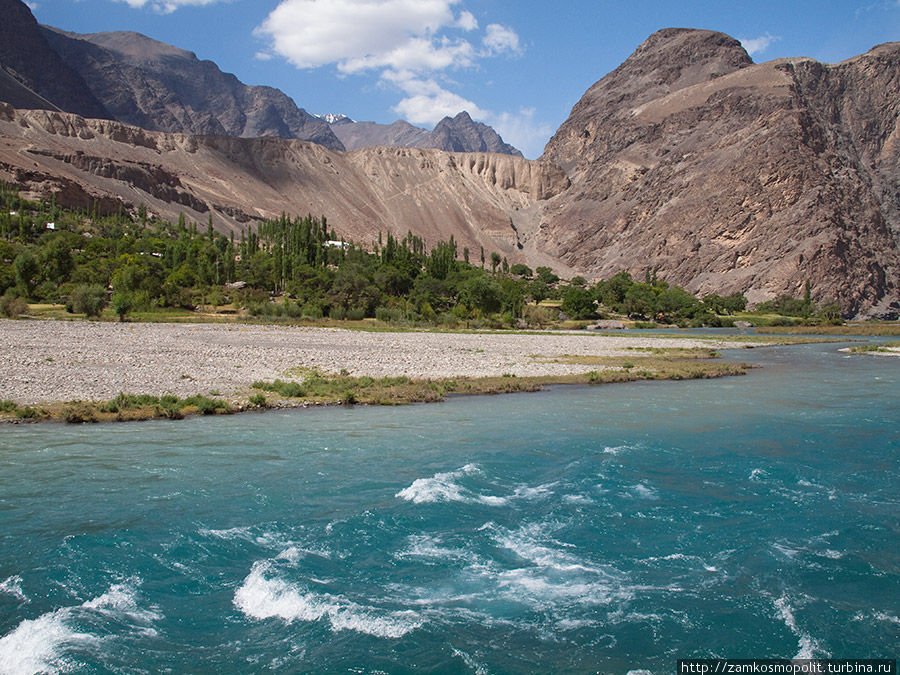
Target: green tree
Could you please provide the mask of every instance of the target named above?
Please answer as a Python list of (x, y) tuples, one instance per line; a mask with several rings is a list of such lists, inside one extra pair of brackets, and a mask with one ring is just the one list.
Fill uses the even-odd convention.
[(40, 269), (36, 258), (31, 252), (26, 250), (18, 254), (13, 262), (16, 284), (26, 296), (30, 296), (33, 291)]
[(595, 298), (591, 291), (582, 287), (576, 286), (570, 286), (564, 293), (561, 309), (564, 313), (573, 318), (580, 319), (588, 318), (594, 315), (596, 310)]
[(106, 305), (106, 291), (100, 284), (76, 285), (71, 294), (67, 309), (72, 312), (77, 313), (82, 313), (89, 317), (98, 317)]
[(531, 268), (526, 265), (521, 263), (518, 263), (511, 266), (509, 270), (511, 274), (524, 277), (528, 277), (530, 278), (533, 274)]
[(478, 274), (465, 282), (460, 290), (459, 301), (470, 308), (479, 310), (486, 314), (500, 312), (502, 305), (502, 289), (494, 279)]
[(121, 291), (116, 291), (111, 298), (111, 307), (118, 317), (120, 322), (124, 322), (126, 315), (133, 309), (134, 301), (134, 297), (131, 292)]
[(559, 281), (559, 277), (553, 273), (551, 268), (546, 266), (538, 266), (535, 271), (538, 279), (548, 286), (551, 286)]
[(655, 312), (656, 306), (656, 293), (651, 285), (639, 283), (635, 283), (630, 287), (626, 293), (622, 306), (624, 312), (631, 316), (642, 318), (651, 318)]

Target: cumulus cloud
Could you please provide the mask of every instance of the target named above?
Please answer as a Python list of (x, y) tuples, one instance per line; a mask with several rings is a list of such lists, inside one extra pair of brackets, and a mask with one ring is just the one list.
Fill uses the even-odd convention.
[(510, 28), (497, 24), (489, 24), (486, 29), (486, 34), (483, 39), (483, 43), (489, 55), (499, 54), (507, 51), (513, 53), (517, 54), (521, 52), (518, 35)]
[(411, 71), (389, 71), (383, 74), (382, 78), (399, 88), (406, 96), (392, 108), (401, 117), (414, 124), (434, 125), (446, 116), (454, 116), (465, 109), (471, 116), (477, 118), (485, 118), (489, 113), (483, 110), (475, 103), (446, 89), (433, 78), (421, 78)]
[(137, 9), (147, 7), (162, 13), (171, 13), (181, 7), (188, 6), (203, 6), (219, 2), (224, 0), (119, 0), (123, 1), (131, 7)]
[(781, 38), (777, 36), (773, 36), (767, 32), (765, 35), (756, 38), (740, 39), (741, 44), (750, 56), (754, 56), (764, 51), (773, 43)]
[(481, 37), (467, 37), (480, 27), (473, 13), (459, 7), (462, 0), (282, 0), (254, 33), (270, 42), (269, 53), (283, 57), (298, 68), (307, 69), (333, 65), (341, 75), (376, 73), (382, 82), (397, 87), (404, 96), (393, 110), (414, 124), (433, 124), (444, 117), (466, 110), (474, 117), (487, 115), (475, 103), (449, 90), (444, 76), (448, 71), (477, 67), (479, 59), (521, 52), (519, 38), (513, 29), (496, 23), (488, 24)]
[(458, 41), (437, 39), (441, 29), (471, 26), (475, 17), (466, 12), (457, 17), (451, 9), (459, 0), (283, 0), (257, 29), (257, 34), (272, 39), (272, 49), (299, 68), (313, 68), (333, 63), (346, 72), (386, 66), (407, 67), (411, 53), (422, 57), (421, 67), (426, 68), (454, 61), (454, 52), (462, 51)]

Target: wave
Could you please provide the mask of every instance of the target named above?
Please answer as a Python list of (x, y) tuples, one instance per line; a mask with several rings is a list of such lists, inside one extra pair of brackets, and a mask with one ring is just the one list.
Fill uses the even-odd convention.
[(637, 498), (649, 500), (658, 500), (659, 497), (655, 488), (642, 483), (640, 483), (631, 487), (631, 493)]
[(399, 611), (382, 614), (375, 608), (365, 607), (344, 598), (324, 593), (309, 592), (274, 575), (270, 561), (259, 561), (253, 565), (250, 573), (234, 594), (233, 604), (247, 616), (256, 619), (279, 618), (289, 623), (296, 621), (313, 622), (326, 619), (333, 631), (351, 630), (383, 638), (398, 638), (421, 626), (423, 622), (413, 611)]
[(477, 662), (472, 656), (465, 652), (456, 648), (451, 645), (452, 654), (462, 659), (466, 666), (470, 669), (477, 675), (487, 675), (490, 671), (483, 665)]
[(0, 585), (0, 593), (10, 595), (23, 602), (29, 602), (29, 598), (25, 594), (22, 587), (22, 580), (20, 576), (16, 575), (5, 579)]
[(49, 673), (68, 672), (79, 668), (64, 656), (67, 650), (97, 647), (105, 637), (98, 633), (86, 632), (78, 628), (79, 624), (96, 624), (99, 618), (102, 626), (109, 620), (123, 622), (136, 632), (152, 636), (157, 634), (151, 623), (162, 618), (158, 611), (139, 608), (137, 603), (135, 587), (124, 584), (115, 584), (105, 593), (79, 605), (61, 608), (32, 619), (23, 620), (14, 630), (0, 639), (0, 673)]
[(395, 496), (416, 504), (428, 503), (455, 502), (480, 503), (492, 506), (501, 506), (508, 503), (508, 499), (504, 497), (478, 495), (463, 487), (455, 481), (466, 476), (481, 473), (480, 469), (474, 464), (467, 464), (459, 469), (449, 472), (436, 473), (430, 478), (421, 478), (416, 480), (409, 486), (398, 492)]
[(777, 615), (798, 639), (798, 653), (792, 658), (799, 659), (812, 659), (820, 657), (828, 657), (831, 655), (824, 651), (816, 640), (808, 633), (799, 628), (794, 614), (795, 610), (787, 596), (783, 595), (773, 602)]

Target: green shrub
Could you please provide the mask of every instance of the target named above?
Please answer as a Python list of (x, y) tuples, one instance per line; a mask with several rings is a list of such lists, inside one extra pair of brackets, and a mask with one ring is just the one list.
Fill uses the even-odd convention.
[(312, 303), (307, 303), (303, 306), (301, 314), (303, 318), (314, 319), (321, 319), (323, 316), (323, 310), (320, 305)]
[(89, 404), (78, 401), (72, 401), (63, 408), (62, 415), (64, 422), (71, 424), (93, 423), (97, 422), (95, 411)]
[(17, 408), (15, 412), (17, 418), (22, 419), (35, 419), (39, 416), (39, 412), (34, 407), (26, 406), (21, 408)]
[(257, 407), (266, 407), (266, 397), (261, 393), (255, 394), (249, 397), (248, 401), (250, 405)]
[(354, 321), (359, 321), (365, 318), (366, 314), (365, 309), (361, 308), (353, 308), (348, 310), (346, 316), (347, 320)]
[(17, 410), (18, 406), (14, 401), (10, 400), (0, 400), (0, 412), (13, 412)]
[(82, 313), (89, 317), (98, 317), (106, 304), (106, 290), (100, 284), (82, 284), (75, 287), (72, 292), (66, 305), (66, 309), (71, 313)]
[(336, 306), (332, 306), (329, 312), (329, 317), (335, 320), (345, 320), (347, 312), (345, 308), (339, 305), (334, 305)]
[(28, 306), (25, 300), (7, 291), (0, 299), (0, 314), (8, 318), (16, 318), (27, 312)]
[(296, 382), (292, 381), (284, 381), (277, 379), (273, 382), (257, 381), (252, 384), (252, 388), (276, 393), (284, 397), (293, 398), (301, 397), (305, 395), (305, 390), (303, 386)]
[(183, 400), (185, 406), (195, 406), (201, 414), (206, 415), (214, 414), (219, 410), (227, 410), (227, 405), (220, 399), (212, 399), (202, 395), (196, 395)]

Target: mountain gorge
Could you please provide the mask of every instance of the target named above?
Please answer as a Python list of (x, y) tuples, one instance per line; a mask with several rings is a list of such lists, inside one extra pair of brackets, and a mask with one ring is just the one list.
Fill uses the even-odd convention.
[[(128, 32), (77, 36), (37, 26), (27, 46), (61, 55), (55, 66), (78, 62), (60, 82), (88, 82), (92, 96), (77, 104), (94, 113), (77, 112), (75, 102), (53, 103), (55, 93), (0, 47), (0, 158), (0, 178), (27, 192), (78, 206), (135, 209), (142, 204), (159, 217), (212, 221), (217, 230), (236, 232), (282, 212), (324, 214), (341, 235), (367, 245), (388, 231), (400, 237), (411, 231), (432, 243), (454, 236), (460, 247), (498, 252), (513, 262), (551, 266), (562, 274), (604, 279), (624, 270), (639, 278), (651, 273), (698, 294), (742, 292), (754, 303), (783, 294), (800, 295), (808, 281), (816, 302), (839, 301), (846, 316), (898, 316), (900, 303), (900, 44), (887, 44), (833, 66), (800, 57), (755, 64), (736, 40), (715, 31), (667, 28), (650, 36), (623, 64), (590, 87), (535, 162), (518, 157), (493, 131), (464, 114), (443, 120), (431, 133), (403, 122), (388, 125), (311, 117), (278, 90), (246, 86), (190, 53)], [(371, 143), (419, 147), (364, 147)], [(475, 147), (482, 152), (447, 151)]]

